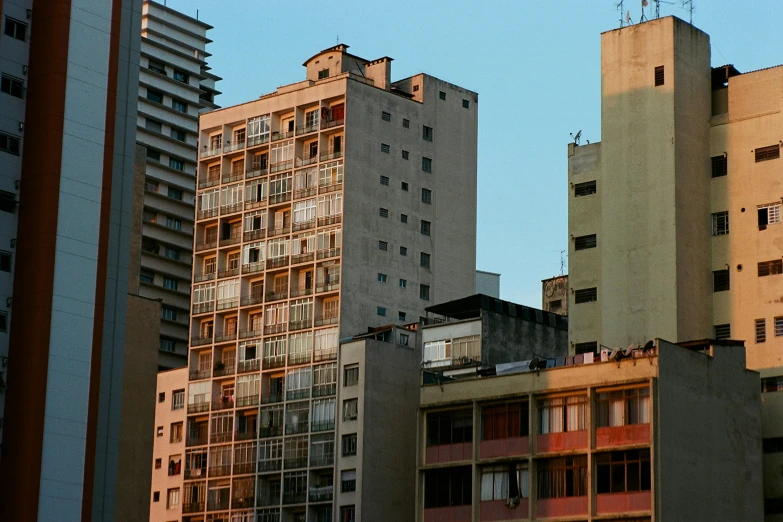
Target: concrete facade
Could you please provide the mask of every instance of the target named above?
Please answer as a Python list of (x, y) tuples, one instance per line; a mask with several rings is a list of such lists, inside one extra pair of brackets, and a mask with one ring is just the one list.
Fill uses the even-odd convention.
[(568, 315), (568, 275), (560, 275), (548, 279), (542, 280), (542, 309), (546, 311), (566, 316)]
[[(658, 339), (649, 351), (640, 349), (624, 360), (594, 361), (592, 355), (582, 356), (571, 366), (485, 377), (474, 375), (421, 387), (417, 463), (417, 521), (578, 520), (693, 520), (762, 520), (759, 373), (747, 370), (743, 344), (699, 342), (680, 346)], [(694, 422), (681, 422), (684, 415)]]
[(620, 348), (656, 336), (679, 340), (694, 338), (744, 339), (748, 347), (747, 362), (750, 368), (780, 367), (783, 361), (783, 320), (780, 316), (780, 296), (783, 291), (780, 263), (779, 173), (783, 88), (783, 66), (741, 74), (731, 65), (710, 69), (709, 36), (677, 18), (666, 17), (602, 34), (602, 142), (581, 146), (569, 143), (569, 306), (571, 341), (574, 345), (592, 342)]
[(189, 304), (194, 227), (196, 167), (198, 159), (198, 114), (214, 108), (215, 84), (220, 78), (209, 72), (207, 47), (209, 25), (151, 0), (144, 0), (142, 15), (138, 102), (139, 109), (136, 124), (137, 141), (146, 147), (146, 164), (143, 182), (143, 222), (139, 237), (142, 247), (140, 278), (142, 296), (162, 301), (159, 368), (164, 369), (187, 365)]
[(500, 298), (500, 274), (478, 270), (476, 272), (476, 293), (487, 295), (491, 297)]

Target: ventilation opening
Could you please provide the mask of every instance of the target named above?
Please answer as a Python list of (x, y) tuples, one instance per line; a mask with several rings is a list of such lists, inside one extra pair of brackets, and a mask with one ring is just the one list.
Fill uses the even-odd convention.
[(664, 66), (657, 66), (656, 68), (655, 66), (654, 77), (654, 83), (656, 87), (659, 86), (663, 86), (664, 84)]

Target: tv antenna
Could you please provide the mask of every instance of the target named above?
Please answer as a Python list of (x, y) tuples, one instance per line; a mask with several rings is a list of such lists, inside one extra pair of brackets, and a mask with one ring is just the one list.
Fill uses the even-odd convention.
[(624, 24), (624, 0), (620, 0), (616, 7), (619, 10), (620, 14), (620, 28), (623, 28)]
[(663, 0), (654, 0), (655, 4), (655, 19), (660, 18), (660, 4), (662, 3), (670, 5), (674, 5), (674, 2), (671, 2)]
[(560, 255), (560, 276), (564, 275), (564, 269), (565, 257), (564, 255), (566, 251), (565, 250), (561, 250)]
[(573, 138), (573, 143), (577, 146), (579, 146), (581, 137), (582, 130), (579, 130), (575, 136), (572, 132), (568, 134)]
[(693, 20), (693, 13), (694, 7), (693, 0), (682, 0), (682, 6), (683, 8), (688, 10), (689, 12), (689, 22), (692, 26)]

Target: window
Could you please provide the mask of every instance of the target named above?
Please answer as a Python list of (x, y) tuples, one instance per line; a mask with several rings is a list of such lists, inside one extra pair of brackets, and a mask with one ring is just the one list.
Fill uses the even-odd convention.
[(420, 88), (420, 86), (418, 85), (413, 85), (413, 92), (418, 92)]
[(167, 190), (167, 196), (172, 199), (179, 200), (177, 201), (182, 201), (183, 197), (183, 191), (172, 187), (168, 187)]
[(650, 391), (649, 387), (605, 392), (599, 392), (596, 399), (597, 415), (596, 427), (614, 427), (650, 423)]
[(421, 284), (420, 287), (420, 299), (428, 301), (430, 300), (430, 287), (427, 285)]
[(783, 260), (779, 259), (768, 261), (758, 263), (758, 276), (761, 277), (779, 274), (783, 273)]
[(166, 250), (166, 257), (170, 259), (177, 260), (181, 259), (180, 258), (180, 251), (177, 249), (169, 247), (167, 247)]
[(401, 256), (407, 256), (407, 247), (401, 246), (400, 245), (399, 252)]
[(162, 305), (161, 310), (161, 319), (172, 321), (177, 321), (177, 310), (174, 308), (166, 305)]
[(170, 443), (178, 443), (182, 441), (183, 431), (183, 422), (176, 422), (171, 424), (170, 429)]
[(162, 437), (163, 435), (164, 429), (163, 431), (163, 426), (158, 426), (156, 429), (156, 436), (158, 437)]
[(443, 91), (439, 91), (439, 99), (442, 100), (446, 100), (446, 93)]
[(715, 236), (721, 235), (725, 235), (729, 233), (729, 222), (728, 211), (712, 213), (712, 235)]
[(5, 35), (6, 35), (21, 41), (26, 41), (27, 24), (9, 17), (5, 17)]
[(168, 289), (173, 290), (177, 290), (178, 286), (178, 279), (169, 277), (164, 277), (163, 286)]
[(595, 455), (597, 484), (596, 489), (598, 494), (646, 491), (651, 491), (650, 449), (640, 449), (638, 450), (616, 451), (608, 453), (603, 453)]
[(776, 145), (767, 146), (755, 149), (755, 161), (756, 163), (780, 158), (780, 147), (777, 143)]
[(463, 108), (468, 109), (469, 109), (469, 100), (464, 99), (463, 98), (462, 103)]
[(18, 98), (23, 98), (24, 89), (24, 85), (22, 80), (8, 75), (3, 74), (0, 80), (0, 91), (11, 95)]
[(657, 66), (654, 70), (654, 84), (657, 88), (657, 86), (663, 86), (665, 78), (664, 73), (664, 66)]
[(539, 499), (587, 496), (587, 463), (586, 456), (568, 457), (542, 460), (538, 462), (538, 488), (537, 495)]
[(575, 353), (576, 355), (588, 353), (597, 353), (598, 344), (596, 340), (591, 342), (584, 342), (575, 344)]
[(424, 474), (424, 509), (457, 506), (469, 506), (472, 502), (472, 472), (470, 466), (427, 470)]
[(472, 409), (464, 409), (460, 410), (454, 410), (428, 413), (426, 417), (427, 442), (427, 446), (432, 446), (448, 444), (469, 443), (473, 441), (473, 414)]
[(166, 402), (165, 401), (165, 392), (159, 392), (158, 395), (158, 403)]
[(432, 191), (428, 189), (422, 187), (421, 192), (421, 199), (423, 203), (427, 204), (431, 204), (432, 200)]
[(728, 291), (730, 288), (730, 277), (728, 268), (721, 270), (713, 271), (713, 291), (715, 292)]
[(186, 113), (188, 112), (188, 107), (187, 103), (181, 100), (173, 99), (172, 100), (172, 108), (175, 110), (179, 112)]
[(169, 228), (176, 230), (181, 230), (181, 220), (177, 218), (172, 218), (171, 216), (167, 216), (166, 222), (166, 226)]
[(428, 141), (433, 141), (433, 127), (423, 126), (422, 137), (423, 140)]
[(716, 156), (711, 158), (712, 174), (713, 178), (725, 176), (727, 175), (727, 157), (724, 153), (724, 155)]
[(390, 177), (381, 175), (380, 178), (380, 184), (388, 186), (389, 184), (389, 178)]
[[(407, 346), (408, 342), (408, 335), (404, 334), (400, 334), (400, 344), (406, 346)], [(402, 311), (398, 311), (398, 321), (402, 322), (406, 321), (406, 313)]]
[(156, 460), (155, 458), (155, 469), (161, 469), (162, 467), (162, 460), (161, 458), (157, 458)]
[(596, 234), (590, 234), (592, 235), (579, 236), (574, 239), (575, 246), (575, 250), (581, 250), (595, 248), (597, 244)]
[(388, 210), (389, 209), (381, 208), (380, 207), (379, 212), (380, 217), (387, 218), (388, 218), (389, 213)]
[(157, 491), (153, 493), (153, 502), (159, 502), (160, 498), (160, 492), (157, 492)]
[(402, 288), (406, 288), (407, 284), (407, 280), (405, 279), (400, 279), (399, 282), (399, 287)]
[(378, 245), (379, 249), (383, 251), (387, 251), (388, 249), (388, 242), (379, 240)]
[(326, 68), (319, 71), (318, 72), (318, 78), (319, 80), (324, 79), (329, 77), (329, 72), (330, 72), (328, 68)]
[(6, 312), (0, 312), (0, 331), (5, 332), (9, 331), (8, 330), (8, 313)]
[(401, 182), (401, 190), (406, 191), (410, 190), (409, 189), (409, 184), (406, 182)]
[(378, 306), (377, 309), (377, 315), (380, 316), (386, 316), (386, 308), (384, 307)]
[(404, 150), (403, 149), (401, 153), (403, 161), (404, 160), (408, 160), (409, 158), (409, 151)]
[(343, 386), (346, 387), (354, 386), (358, 385), (359, 377), (359, 367), (357, 363), (353, 365), (349, 365), (344, 367), (343, 372)]
[(766, 438), (762, 439), (762, 446), (764, 454), (775, 453), (783, 453), (783, 437), (775, 437), (773, 438)]
[(423, 157), (422, 160), (422, 171), (431, 173), (432, 171), (432, 160), (429, 158)]
[(0, 151), (19, 156), (20, 152), (20, 138), (16, 136), (4, 133), (0, 133)]
[(783, 317), (775, 317), (774, 320), (774, 334), (776, 337), (783, 336)]
[(424, 268), (430, 268), (430, 258), (431, 258), (430, 254), (422, 252), (420, 255), (420, 266)]
[(382, 114), (382, 120), (385, 121), (390, 121), (391, 119), (391, 114), (387, 112), (383, 111)]
[(338, 522), (355, 522), (355, 506), (351, 505), (352, 506), (342, 506), (340, 509), (340, 517)]
[(401, 223), (407, 224), (408, 220), (408, 215), (406, 214), (401, 214), (400, 219)]
[(500, 500), (505, 501), (510, 498), (527, 498), (529, 495), (529, 475), (526, 464), (513, 462), (511, 463), (494, 466), (486, 466), (481, 469), (481, 501), (485, 501)]
[(538, 434), (543, 434), (569, 432), (586, 430), (586, 416), (587, 396), (576, 395), (575, 396), (559, 397), (539, 400)]
[(342, 435), (342, 455), (343, 457), (356, 455), (357, 449), (357, 434), (353, 433), (353, 434)]
[(597, 301), (597, 288), (593, 288), (581, 289), (575, 291), (575, 303), (578, 304), (590, 302)]
[(149, 159), (159, 162), (161, 157), (160, 152), (152, 149), (148, 148), (146, 152), (146, 156), (148, 160)]
[(173, 78), (177, 81), (188, 84), (189, 76), (186, 72), (174, 69), (173, 74)]
[(574, 193), (575, 197), (587, 196), (596, 193), (596, 181), (587, 181), (589, 182), (579, 183), (574, 185)]
[(153, 102), (159, 103), (163, 103), (163, 95), (161, 92), (148, 88), (147, 87), (146, 98), (149, 100)]
[(755, 319), (755, 342), (758, 344), (766, 342), (766, 319)]
[(494, 440), (521, 437), (525, 437), (529, 435), (529, 407), (528, 402), (520, 402), (492, 405), (482, 407), (481, 414), (482, 423), (481, 432), (481, 436), (482, 440)]
[(148, 69), (157, 73), (161, 74), (166, 75), (165, 65), (163, 63), (150, 59), (148, 62)]
[(382, 273), (378, 273), (377, 280), (381, 283), (386, 283), (387, 281), (387, 275)]
[(169, 159), (169, 167), (180, 171), (184, 171), (184, 161), (180, 159), (171, 157)]
[(172, 393), (172, 410), (178, 410), (184, 408), (184, 396), (185, 392), (184, 388), (179, 390), (174, 390)]
[(179, 506), (180, 502), (180, 489), (178, 488), (168, 489), (167, 500), (167, 509), (173, 509)]
[(381, 152), (386, 153), (390, 153), (390, 146), (387, 144), (382, 143), (381, 146)]
[(716, 340), (730, 339), (731, 333), (730, 324), (724, 324), (720, 325), (714, 325), (714, 335)]
[(184, 142), (186, 141), (186, 132), (183, 130), (172, 127), (170, 132), (170, 136), (174, 139)]
[(781, 219), (781, 203), (774, 203), (772, 204), (762, 205), (757, 207), (759, 231), (766, 229), (767, 225), (780, 223)]
[(0, 251), (0, 271), (7, 272), (11, 272), (11, 267), (12, 255), (10, 252)]
[(145, 269), (141, 269), (140, 272), (140, 276), (139, 278), (142, 283), (152, 284), (154, 283), (154, 279), (155, 273), (152, 271)]
[(343, 401), (343, 421), (357, 420), (358, 415), (358, 399), (347, 399)]
[(421, 223), (421, 234), (426, 236), (430, 236), (431, 227), (431, 223), (428, 221), (422, 220)]
[(403, 127), (405, 128), (409, 128), (410, 126), (410, 120), (408, 119), (403, 118), (402, 123)]
[(761, 378), (761, 389), (762, 393), (783, 391), (783, 376), (777, 376), (775, 377)]

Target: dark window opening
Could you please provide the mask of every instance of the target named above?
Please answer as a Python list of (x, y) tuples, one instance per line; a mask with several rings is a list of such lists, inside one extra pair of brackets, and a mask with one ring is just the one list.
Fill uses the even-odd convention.
[(574, 193), (575, 197), (587, 196), (596, 193), (596, 181), (594, 180), (574, 185)]
[(575, 303), (577, 304), (590, 302), (597, 301), (597, 288), (593, 287), (594, 288), (580, 289), (575, 291)]
[(727, 175), (727, 155), (719, 155), (711, 158), (712, 168), (712, 176), (713, 178), (725, 176)]
[(716, 292), (726, 291), (730, 290), (730, 275), (728, 269), (713, 271), (713, 291)]
[(590, 235), (582, 236), (575, 238), (575, 250), (581, 250), (593, 248), (597, 247), (597, 236), (594, 234)]
[(756, 163), (780, 158), (780, 145), (774, 145), (763, 147), (755, 149), (755, 161)]
[(659, 86), (663, 86), (664, 84), (664, 66), (656, 66), (654, 72), (654, 83), (656, 87)]

